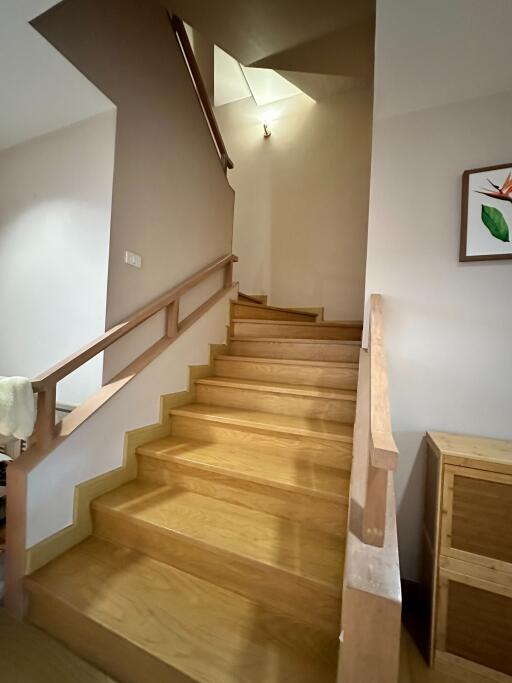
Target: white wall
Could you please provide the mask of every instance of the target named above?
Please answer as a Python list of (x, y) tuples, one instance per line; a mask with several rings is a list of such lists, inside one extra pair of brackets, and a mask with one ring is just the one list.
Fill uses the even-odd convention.
[[(75, 351), (104, 331), (115, 130), (115, 109), (55, 132), (15, 146), (0, 153), (0, 305), (2, 332), (0, 336), (0, 375), (18, 375), (34, 377)], [(101, 358), (97, 358), (58, 385), (58, 401), (71, 404), (78, 403), (100, 386), (102, 369)]]
[[(228, 151), (236, 166), (229, 176), (236, 193), (234, 236), (234, 251), (241, 257), (237, 272), (241, 290), (248, 293), (267, 293), (271, 304), (286, 306), (325, 306), (327, 318), (360, 318), (362, 314), (369, 184), (371, 121), (371, 94), (369, 88), (348, 91), (316, 102), (302, 95), (257, 108), (252, 98), (217, 108), (216, 112)], [(271, 137), (264, 140), (262, 122), (270, 118)]]
[(419, 445), (426, 430), (431, 429), (512, 438), (512, 393), (511, 318), (512, 262), (458, 263), (461, 175), (465, 169), (512, 161), (512, 138), (508, 133), (512, 116), (512, 91), (512, 80), (512, 73), (502, 67), (508, 63), (512, 4), (507, 0), (485, 3), (473, 0), (377, 0), (376, 71), (366, 294), (381, 292), (385, 298), (384, 316), (390, 375), (393, 422), (401, 457), (396, 477), (399, 512), (399, 536), (402, 572), (407, 578), (418, 578), (425, 461)]
[(29, 475), (27, 502), (27, 548), (69, 525), (73, 519), (73, 503), (76, 485), (122, 465), (124, 437), (127, 431), (158, 422), (161, 395), (188, 389), (189, 365), (208, 364), (210, 357), (209, 343), (224, 343), (226, 339), (226, 327), (229, 317), (230, 292), (171, 345), (73, 434)]

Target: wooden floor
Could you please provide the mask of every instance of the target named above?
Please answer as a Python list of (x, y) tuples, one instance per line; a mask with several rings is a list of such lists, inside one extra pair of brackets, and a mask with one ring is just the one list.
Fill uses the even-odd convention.
[(444, 675), (429, 668), (419, 651), (414, 641), (408, 631), (403, 626), (402, 630), (400, 660), (400, 673), (398, 683), (461, 683), (458, 680)]
[[(0, 680), (5, 683), (114, 683), (113, 679), (93, 668), (75, 655), (65, 647), (38, 629), (25, 623), (21, 624), (13, 620), (0, 608)], [(399, 683), (457, 683), (454, 679), (448, 678), (428, 668), (408, 632), (403, 628), (401, 647), (401, 663)]]
[(4, 610), (0, 607), (0, 682), (5, 683), (114, 683), (112, 679), (95, 669), (75, 655), (68, 649), (39, 630), (25, 623), (18, 623), (6, 615)]

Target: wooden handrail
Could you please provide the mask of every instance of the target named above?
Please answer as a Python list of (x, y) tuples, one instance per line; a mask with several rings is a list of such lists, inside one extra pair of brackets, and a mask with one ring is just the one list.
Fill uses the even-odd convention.
[[(34, 392), (38, 394), (38, 409), (33, 441), (41, 450), (48, 451), (52, 443), (67, 434), (68, 425), (73, 425), (73, 429), (85, 419), (106, 400), (130, 379), (198, 318), (225, 292), (232, 286), (233, 263), (239, 259), (231, 254), (217, 260), (137, 311), (134, 314), (33, 380), (32, 385)], [(166, 310), (165, 334), (159, 341), (110, 381), (107, 387), (102, 387), (95, 396), (73, 411), (63, 422), (65, 429), (56, 430), (55, 419), (56, 387), (57, 383), (95, 356), (104, 351), (121, 338), (162, 310)], [(182, 321), (178, 323), (179, 300), (182, 295), (220, 269), (224, 269), (225, 273), (222, 288)]]
[[(371, 339), (368, 350), (362, 349), (360, 353), (349, 504), (342, 601), (342, 633), (337, 683), (359, 683), (363, 681), (374, 681), (380, 683), (397, 683), (399, 663), (401, 612), (401, 593), (394, 486), (392, 468), (396, 463), (398, 453), (392, 437), (382, 327), (382, 302), (379, 294), (371, 297), (370, 316)], [(386, 445), (384, 458), (375, 448), (375, 443)], [(379, 433), (385, 435), (385, 441), (379, 441)]]
[(371, 388), (371, 407), (370, 418), (371, 440), (370, 446), (372, 464), (377, 467), (389, 470), (396, 469), (398, 458), (398, 450), (392, 434), (387, 367), (384, 343), (383, 330), (382, 297), (378, 294), (372, 294), (370, 301), (370, 342), (369, 346), (370, 354)]
[(220, 157), (221, 163), (225, 172), (235, 166), (229, 157), (214, 113), (212, 105), (191, 45), (182, 19), (176, 15), (169, 13), (170, 20), (187, 65), (192, 77), (198, 97), (208, 123)]
[(366, 491), (366, 500), (363, 512), (363, 525), (362, 536), (365, 543), (383, 547), (385, 534), (388, 486), (389, 473), (395, 470), (398, 462), (398, 450), (392, 432), (390, 409), (388, 380), (384, 342), (382, 312), (382, 296), (374, 293), (370, 299), (369, 336), (370, 387), (369, 452)]

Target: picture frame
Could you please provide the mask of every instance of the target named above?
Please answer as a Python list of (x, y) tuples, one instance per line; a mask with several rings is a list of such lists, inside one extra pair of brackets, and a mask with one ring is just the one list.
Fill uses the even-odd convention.
[(462, 176), (462, 194), (459, 262), (512, 259), (512, 163), (465, 170)]

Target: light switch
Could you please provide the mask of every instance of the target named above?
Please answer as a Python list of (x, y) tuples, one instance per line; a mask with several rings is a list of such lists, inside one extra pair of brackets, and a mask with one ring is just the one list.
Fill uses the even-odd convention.
[(142, 257), (135, 253), (129, 251), (125, 251), (125, 263), (131, 266), (138, 268), (142, 268)]

